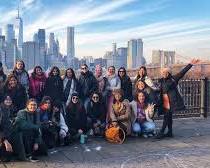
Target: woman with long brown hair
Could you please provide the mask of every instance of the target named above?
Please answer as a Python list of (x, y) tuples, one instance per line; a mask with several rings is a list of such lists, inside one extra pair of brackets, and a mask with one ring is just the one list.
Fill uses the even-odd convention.
[(25, 88), (18, 82), (18, 78), (15, 75), (11, 74), (10, 74), (7, 79), (5, 83), (5, 85), (1, 91), (0, 97), (2, 98), (5, 94), (9, 95), (14, 103), (14, 107), (18, 110), (17, 111), (22, 109), (26, 107), (25, 106), (27, 99), (27, 94)]

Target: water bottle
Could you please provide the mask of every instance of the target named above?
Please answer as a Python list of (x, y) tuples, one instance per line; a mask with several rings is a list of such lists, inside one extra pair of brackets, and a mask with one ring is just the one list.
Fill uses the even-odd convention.
[(80, 137), (80, 142), (81, 144), (85, 144), (87, 137), (87, 135), (83, 134), (81, 134)]

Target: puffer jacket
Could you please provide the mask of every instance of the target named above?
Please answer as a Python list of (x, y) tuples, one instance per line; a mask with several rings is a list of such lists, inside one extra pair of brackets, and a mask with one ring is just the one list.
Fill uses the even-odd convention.
[(87, 73), (83, 74), (81, 74), (78, 81), (80, 89), (79, 88), (80, 92), (80, 96), (82, 100), (83, 100), (88, 97), (90, 97), (90, 96), (93, 92), (98, 90), (98, 84), (96, 79), (92, 72), (88, 71)]

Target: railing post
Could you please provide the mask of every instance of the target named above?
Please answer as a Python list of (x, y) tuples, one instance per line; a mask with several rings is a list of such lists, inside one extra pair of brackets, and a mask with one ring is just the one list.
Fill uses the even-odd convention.
[(200, 116), (206, 118), (207, 116), (207, 78), (201, 78), (201, 107), (200, 111), (201, 110), (200, 112)]

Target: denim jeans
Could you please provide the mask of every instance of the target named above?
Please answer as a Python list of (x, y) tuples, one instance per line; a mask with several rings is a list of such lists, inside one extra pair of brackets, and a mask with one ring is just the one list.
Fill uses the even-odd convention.
[(135, 122), (132, 127), (133, 127), (133, 131), (136, 133), (150, 133), (154, 131), (155, 129), (155, 123), (154, 122), (150, 122), (146, 121), (143, 123)]

